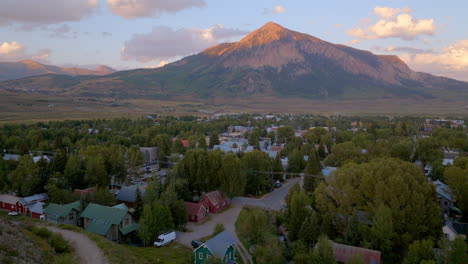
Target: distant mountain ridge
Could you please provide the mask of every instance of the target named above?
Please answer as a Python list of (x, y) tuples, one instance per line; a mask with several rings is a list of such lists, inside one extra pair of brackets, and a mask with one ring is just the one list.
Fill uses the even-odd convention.
[(105, 75), (110, 74), (115, 72), (115, 70), (107, 66), (102, 65), (92, 70), (84, 68), (72, 67), (61, 67), (43, 64), (32, 60), (25, 60), (17, 62), (0, 62), (0, 81), (5, 80), (10, 80), (33, 76), (48, 74), (58, 74), (74, 76), (83, 75)]
[(440, 98), (459, 100), (468, 96), (468, 83), (451, 79), (413, 71), (398, 56), (384, 55), (376, 55), (371, 52), (328, 42), (309, 35), (287, 29), (277, 24), (270, 22), (235, 43), (223, 43), (207, 49), (198, 54), (190, 56), (156, 69), (141, 69), (118, 72), (105, 76), (78, 76), (74, 77), (52, 74), (4, 82), (0, 82), (0, 89), (23, 92), (46, 93), (91, 97), (171, 99), (183, 96), (202, 98), (220, 97), (224, 98), (266, 96), (335, 100), (348, 99), (370, 100), (384, 98), (405, 98), (428, 99)]

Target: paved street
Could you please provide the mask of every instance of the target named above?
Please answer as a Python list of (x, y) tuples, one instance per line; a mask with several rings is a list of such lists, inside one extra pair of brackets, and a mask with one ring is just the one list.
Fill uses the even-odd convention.
[[(259, 207), (270, 210), (280, 210), (284, 205), (284, 200), (289, 190), (294, 184), (299, 182), (301, 178), (296, 178), (288, 181), (280, 188), (279, 188), (259, 199), (255, 198), (241, 197), (234, 197), (231, 203), (231, 207), (221, 213), (212, 215), (206, 220), (201, 223), (195, 223), (189, 222), (186, 227), (193, 232), (177, 232), (177, 240), (182, 243), (190, 247), (191, 247), (191, 240), (198, 240), (203, 237), (209, 236), (213, 233), (215, 226), (219, 223), (223, 224), (228, 231), (235, 237), (239, 246), (241, 246), (244, 252), (248, 252), (242, 245), (237, 237), (235, 230), (235, 223), (240, 212), (243, 206), (250, 206)], [(244, 254), (243, 259), (247, 258), (252, 263), (252, 259), (250, 255), (246, 256)]]

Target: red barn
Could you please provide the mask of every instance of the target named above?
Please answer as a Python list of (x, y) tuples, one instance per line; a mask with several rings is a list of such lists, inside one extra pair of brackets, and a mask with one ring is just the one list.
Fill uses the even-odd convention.
[(204, 205), (202, 204), (193, 203), (189, 202), (184, 202), (184, 204), (187, 210), (189, 217), (189, 221), (194, 222), (200, 222), (204, 220), (206, 218), (208, 211)]
[(210, 213), (216, 213), (221, 211), (228, 206), (225, 198), (222, 192), (218, 190), (206, 194), (201, 197), (200, 203), (204, 205)]
[(33, 218), (37, 219), (41, 219), (41, 217), (44, 213), (44, 208), (43, 210), (44, 203), (42, 202), (36, 202), (30, 209), (32, 219)]
[(381, 257), (381, 252), (364, 248), (357, 247), (340, 244), (330, 241), (332, 243), (334, 252), (335, 260), (341, 263), (346, 263), (351, 260), (354, 256), (359, 255), (363, 256), (365, 261), (363, 262), (366, 264), (379, 264)]
[(31, 212), (30, 208), (31, 209), (36, 203), (40, 202), (44, 202), (48, 200), (48, 198), (47, 194), (43, 193), (41, 194), (37, 194), (19, 199), (16, 204), (16, 211), (22, 214), (29, 215)]
[(0, 209), (2, 209), (10, 211), (16, 211), (16, 205), (19, 200), (19, 198), (11, 195), (5, 194), (0, 194)]

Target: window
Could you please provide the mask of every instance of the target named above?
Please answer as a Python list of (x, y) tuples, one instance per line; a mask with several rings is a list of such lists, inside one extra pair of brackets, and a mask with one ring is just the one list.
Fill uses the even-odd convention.
[(203, 253), (199, 253), (199, 259), (203, 259)]

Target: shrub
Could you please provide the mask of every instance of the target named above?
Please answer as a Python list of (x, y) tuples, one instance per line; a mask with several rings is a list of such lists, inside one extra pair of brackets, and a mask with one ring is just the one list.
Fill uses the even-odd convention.
[(43, 239), (47, 240), (51, 237), (52, 233), (47, 228), (43, 227), (41, 228), (33, 227), (32, 230), (33, 233)]
[(55, 252), (59, 254), (70, 252), (70, 248), (69, 248), (68, 244), (62, 236), (63, 235), (58, 234), (54, 234), (50, 237), (49, 241), (50, 245), (54, 248)]

